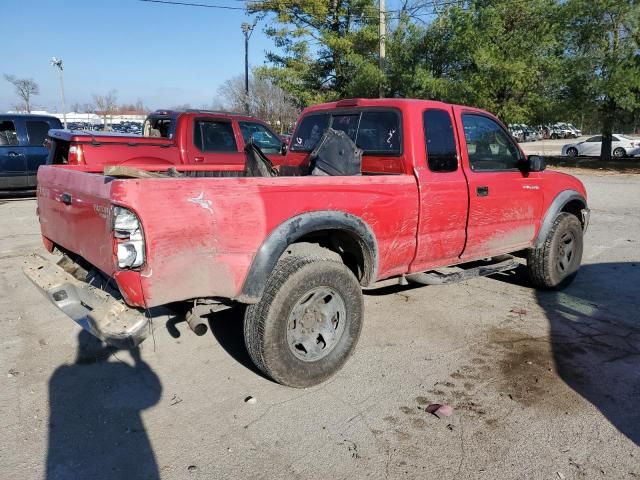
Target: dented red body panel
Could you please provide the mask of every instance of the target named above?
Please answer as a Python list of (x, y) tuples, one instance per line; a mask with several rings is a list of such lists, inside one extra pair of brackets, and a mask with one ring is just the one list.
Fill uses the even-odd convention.
[[(265, 178), (189, 178), (121, 179), (106, 177), (89, 167), (43, 166), (38, 173), (38, 206), (43, 238), (50, 249), (55, 245), (77, 254), (114, 279), (129, 306), (150, 307), (192, 298), (215, 297), (238, 299), (257, 252), (276, 228), (291, 218), (311, 212), (342, 212), (360, 219), (374, 235), (377, 248), (377, 269), (373, 281), (516, 251), (533, 245), (547, 210), (561, 191), (574, 190), (587, 199), (583, 185), (571, 176), (549, 171), (527, 173), (519, 171), (474, 172), (470, 167), (461, 116), (465, 111), (481, 112), (472, 108), (427, 101), (390, 99), (357, 101), (357, 107), (382, 106), (398, 109), (402, 117), (402, 150), (399, 156), (364, 156), (362, 177), (300, 176)], [(428, 167), (423, 123), (423, 112), (431, 107), (449, 112), (455, 125), (459, 167), (453, 172), (432, 172)], [(117, 268), (111, 218), (113, 204), (130, 209), (139, 217), (144, 233), (146, 259), (142, 268), (131, 270)], [(309, 156), (290, 151), (286, 158), (286, 165), (304, 165)], [(344, 108), (340, 102), (313, 107), (302, 113)], [(490, 194), (482, 197), (475, 195), (478, 187), (489, 187)], [(59, 201), (65, 193), (73, 197), (68, 204)], [(204, 166), (200, 169), (221, 169), (214, 166)]]

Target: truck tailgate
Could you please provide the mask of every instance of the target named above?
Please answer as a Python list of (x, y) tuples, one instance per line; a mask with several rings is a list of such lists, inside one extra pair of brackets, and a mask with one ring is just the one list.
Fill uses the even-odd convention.
[(81, 256), (108, 275), (112, 274), (114, 269), (113, 256), (113, 247), (111, 231), (111, 190), (114, 183), (102, 175), (68, 167), (42, 166), (38, 171), (38, 212), (42, 235), (62, 247)]

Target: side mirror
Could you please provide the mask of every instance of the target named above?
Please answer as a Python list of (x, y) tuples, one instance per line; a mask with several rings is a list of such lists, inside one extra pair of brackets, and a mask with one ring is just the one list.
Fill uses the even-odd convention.
[(283, 142), (282, 142), (280, 150), (281, 154), (282, 155), (286, 155), (287, 151), (288, 151), (288, 147), (287, 143)]
[(529, 155), (527, 161), (527, 170), (530, 172), (540, 172), (546, 169), (546, 162), (544, 157), (537, 155)]

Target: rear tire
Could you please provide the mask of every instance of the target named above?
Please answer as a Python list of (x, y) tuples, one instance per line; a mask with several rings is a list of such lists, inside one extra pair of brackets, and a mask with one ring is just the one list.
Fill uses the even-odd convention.
[(363, 298), (360, 286), (353, 273), (343, 264), (336, 261), (311, 257), (285, 256), (278, 263), (267, 281), (263, 295), (258, 303), (247, 307), (244, 322), (245, 343), (250, 357), (259, 369), (277, 382), (292, 387), (303, 388), (321, 383), (337, 372), (351, 355), (359, 338), (363, 321)]
[(583, 235), (582, 226), (578, 218), (571, 214), (562, 212), (558, 215), (543, 244), (540, 248), (533, 248), (528, 250), (527, 261), (527, 267), (531, 281), (535, 287), (543, 289), (562, 289), (571, 283), (576, 276), (580, 265), (583, 251)]
[(613, 154), (614, 157), (620, 159), (626, 157), (627, 154), (626, 153), (625, 149), (621, 147), (616, 147), (618, 148), (614, 149)]

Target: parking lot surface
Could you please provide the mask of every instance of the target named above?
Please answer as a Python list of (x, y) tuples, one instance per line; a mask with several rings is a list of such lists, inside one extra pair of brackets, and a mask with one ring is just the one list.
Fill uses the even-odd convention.
[[(251, 364), (243, 345), (240, 308), (213, 314), (209, 334), (199, 338), (174, 317), (156, 321), (154, 334), (135, 352), (107, 351), (55, 308), (25, 278), (21, 270), (22, 257), (34, 251), (43, 254), (33, 199), (0, 199), (0, 323), (4, 333), (0, 339), (0, 479), (102, 479), (345, 478), (507, 479), (640, 478), (640, 175), (579, 173), (587, 188), (592, 211), (582, 268), (575, 282), (563, 292), (538, 292), (529, 287), (525, 272), (508, 273), (455, 285), (408, 288), (388, 282), (365, 293), (366, 315), (364, 329), (356, 351), (343, 370), (323, 385), (304, 390), (282, 387), (259, 375)], [(440, 419), (424, 411), (432, 402), (452, 405), (454, 415)]]

